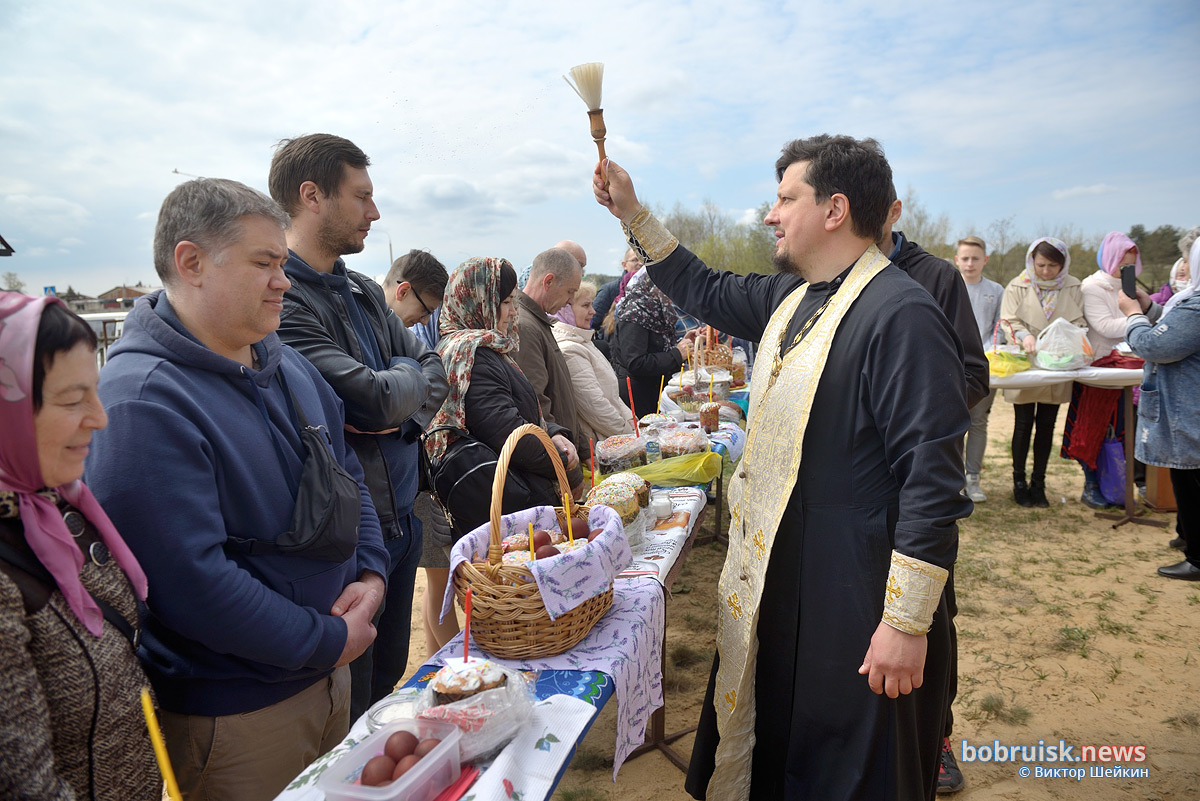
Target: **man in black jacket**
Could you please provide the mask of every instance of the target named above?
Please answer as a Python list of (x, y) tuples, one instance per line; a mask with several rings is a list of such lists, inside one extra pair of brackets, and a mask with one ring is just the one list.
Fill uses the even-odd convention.
[(327, 134), (314, 134), (282, 142), (272, 161), (269, 182), (271, 194), (292, 218), (285, 271), (292, 284), (285, 298), (279, 336), (313, 363), (344, 403), (347, 437), (362, 465), (392, 562), (386, 598), (377, 625), (381, 635), (372, 647), (351, 665), (352, 687), (351, 716), (356, 719), (369, 705), (391, 691), (406, 669), (415, 574), (421, 552), (422, 527), (412, 510), (418, 487), (419, 435), (445, 399), (448, 388), (440, 357), (420, 343), (387, 306), (382, 290), (372, 279), (346, 268), (341, 256), (362, 251), (371, 223), (379, 217), (367, 168), (370, 159), (350, 141)]
[[(929, 292), (948, 319), (962, 345), (968, 407), (972, 406), (989, 396), (989, 368), (966, 288), (957, 270), (950, 263), (927, 252), (919, 244), (907, 240), (902, 232), (892, 232), (892, 226), (899, 219), (902, 203), (897, 198), (892, 204), (888, 220), (878, 243), (881, 252), (889, 254), (889, 260)], [(957, 611), (952, 568), (944, 591), (950, 618), (950, 678), (945, 713), (945, 727), (941, 754), (938, 793), (952, 793), (961, 790), (964, 785), (964, 778), (950, 746), (953, 722), (952, 706), (957, 690), (957, 635), (954, 621)]]

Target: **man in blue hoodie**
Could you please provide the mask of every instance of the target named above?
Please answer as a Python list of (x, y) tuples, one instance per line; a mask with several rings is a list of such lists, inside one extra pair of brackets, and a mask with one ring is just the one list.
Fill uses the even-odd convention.
[(388, 306), (381, 287), (370, 278), (347, 268), (341, 256), (362, 251), (371, 223), (380, 216), (374, 201), (366, 154), (349, 140), (328, 134), (311, 134), (282, 142), (272, 159), (269, 180), (271, 194), (292, 219), (287, 235), (289, 251), (284, 269), (292, 285), (285, 295), (279, 335), (285, 343), (297, 349), (325, 378), (346, 406), (346, 440), (356, 452), (373, 499), (392, 564), (384, 606), (377, 623), (381, 636), (352, 666), (351, 716), (356, 719), (374, 702), (389, 693), (404, 674), (407, 663), (415, 577), (422, 549), (422, 527), (412, 510), (418, 489), (419, 435), (439, 409), (449, 390), (440, 356), (423, 345)]
[[(135, 553), (150, 582), (140, 656), (157, 696), (164, 733), (181, 788), (188, 799), (270, 799), (310, 762), (339, 742), (349, 730), (349, 665), (376, 637), (372, 619), (384, 595), (389, 559), (358, 460), (344, 442), (342, 403), (314, 367), (275, 334), (289, 281), (285, 275), (287, 217), (269, 197), (234, 181), (202, 179), (179, 185), (163, 202), (154, 237), (154, 261), (165, 289), (138, 299), (102, 372), (101, 389), (111, 425), (93, 439), (86, 472), (89, 485)], [(315, 527), (310, 480), (315, 475), (341, 491), (329, 526)]]

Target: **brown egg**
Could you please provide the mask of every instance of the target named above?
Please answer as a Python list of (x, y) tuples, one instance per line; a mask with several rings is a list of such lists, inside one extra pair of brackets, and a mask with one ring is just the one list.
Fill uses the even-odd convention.
[(597, 528), (592, 530), (588, 535), (588, 540), (593, 541), (604, 532), (601, 528)]
[(398, 762), (400, 759), (413, 753), (418, 745), (418, 738), (412, 733), (405, 731), (397, 731), (388, 738), (385, 745), (385, 754), (393, 760)]
[(392, 780), (397, 780), (410, 770), (420, 761), (420, 757), (415, 754), (412, 754), (400, 760), (396, 765), (391, 777)]
[(541, 559), (553, 557), (560, 555), (560, 551), (555, 546), (547, 544), (536, 549), (535, 554), (535, 559)]
[(366, 786), (382, 786), (389, 783), (393, 780), (393, 773), (396, 768), (396, 762), (385, 755), (379, 755), (369, 760), (364, 766), (361, 776), (361, 783)]
[(587, 520), (580, 517), (571, 518), (570, 525), (572, 535), (577, 538), (582, 538), (586, 536), (589, 528)]
[(535, 551), (541, 548), (552, 544), (551, 535), (547, 530), (536, 530), (533, 535), (533, 544)]
[(428, 739), (421, 740), (414, 751), (414, 755), (420, 758), (424, 757), (440, 744), (442, 740), (435, 738), (426, 738)]

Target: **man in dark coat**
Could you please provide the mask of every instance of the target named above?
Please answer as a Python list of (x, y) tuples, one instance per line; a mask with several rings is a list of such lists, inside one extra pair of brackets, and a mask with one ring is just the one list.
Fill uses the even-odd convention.
[(750, 439), (731, 486), (730, 548), (719, 586), (718, 653), (701, 720), (686, 788), (698, 799), (933, 799), (936, 789), (949, 662), (949, 621), (942, 590), (957, 549), (957, 520), (970, 512), (970, 502), (960, 495), (963, 465), (957, 446), (968, 424), (961, 344), (931, 297), (875, 248), (892, 200), (892, 173), (876, 141), (822, 136), (790, 142), (777, 163), (778, 200), (764, 222), (775, 227), (777, 274), (741, 276), (709, 270), (640, 205), (627, 174), (611, 161), (607, 166), (608, 188), (595, 176), (596, 199), (622, 221), (631, 245), (646, 257), (650, 276), (680, 307), (728, 333), (763, 343), (751, 388)]
[(421, 343), (388, 307), (381, 287), (372, 279), (347, 268), (341, 256), (362, 251), (371, 223), (379, 218), (365, 154), (349, 140), (327, 134), (312, 134), (283, 142), (272, 160), (269, 181), (271, 193), (293, 220), (287, 235), (289, 250), (285, 271), (292, 285), (285, 294), (279, 335), (285, 343), (295, 348), (316, 367), (345, 405), (346, 438), (361, 462), (392, 562), (387, 591), (377, 625), (382, 635), (352, 666), (352, 720), (393, 689), (406, 670), (416, 570), (422, 550), (422, 527), (412, 510), (418, 489), (418, 437), (449, 392), (440, 357)]

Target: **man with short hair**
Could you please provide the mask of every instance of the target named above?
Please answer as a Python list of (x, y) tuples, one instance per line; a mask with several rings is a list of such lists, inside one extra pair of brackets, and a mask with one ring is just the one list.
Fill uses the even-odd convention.
[[(358, 460), (342, 436), (342, 403), (315, 369), (275, 334), (289, 282), (285, 274), (287, 217), (273, 200), (233, 180), (201, 179), (182, 184), (168, 195), (158, 217), (154, 243), (155, 268), (165, 288), (138, 299), (100, 377), (110, 426), (94, 435), (87, 463), (87, 481), (147, 573), (150, 587), (140, 655), (156, 694), (166, 742), (181, 787), (187, 799), (271, 799), (299, 772), (346, 736), (349, 724), (349, 665), (376, 637), (371, 620), (384, 595), (388, 556)], [(331, 488), (337, 501), (321, 509), (313, 483)], [(327, 527), (317, 525), (326, 507), (332, 513)], [(316, 426), (328, 435), (317, 439), (304, 430)]]
[(421, 551), (422, 526), (412, 509), (418, 488), (418, 437), (449, 391), (440, 356), (424, 346), (389, 308), (381, 288), (373, 279), (347, 268), (342, 256), (362, 251), (371, 223), (379, 217), (365, 153), (349, 140), (328, 134), (313, 134), (281, 142), (271, 162), (269, 184), (273, 196), (291, 217), (285, 270), (292, 284), (285, 296), (279, 336), (308, 359), (345, 403), (346, 439), (359, 458), (377, 513), (392, 565), (386, 598), (377, 624), (382, 635), (352, 667), (351, 715), (355, 718), (394, 688), (407, 667), (415, 577)]
[(621, 222), (631, 245), (646, 259), (650, 277), (678, 306), (724, 331), (762, 344), (751, 387), (750, 438), (731, 485), (729, 549), (719, 585), (718, 652), (695, 743), (686, 789), (696, 798), (745, 799), (931, 798), (936, 791), (949, 658), (948, 618), (942, 588), (956, 555), (958, 519), (969, 513), (970, 503), (961, 495), (962, 463), (957, 444), (968, 424), (961, 346), (932, 298), (874, 247), (891, 205), (892, 172), (877, 142), (824, 135), (790, 142), (777, 162), (778, 198), (764, 222), (776, 229), (775, 275), (710, 271), (639, 203), (627, 172), (607, 161), (608, 187), (594, 171), (594, 194)]
[[(569, 429), (577, 452), (588, 443), (580, 443), (572, 379), (551, 329), (556, 320), (550, 317), (573, 299), (582, 279), (582, 269), (578, 261), (568, 250), (555, 247), (542, 252), (534, 258), (529, 279), (524, 288), (516, 291), (516, 305), (520, 311), (520, 340), (517, 351), (513, 354), (518, 365), (535, 390), (544, 419)], [(572, 485), (582, 481), (582, 474), (576, 465)]]
[(448, 278), (447, 269), (428, 251), (413, 249), (394, 261), (382, 283), (384, 294), (388, 305), (407, 328), (429, 323), (437, 308), (441, 305)]
[[(962, 278), (970, 304), (980, 343), (985, 350), (993, 347), (996, 329), (999, 321), (1003, 287), (998, 283), (982, 276), (988, 260), (985, 241), (976, 236), (967, 236), (956, 243), (955, 264)], [(995, 388), (971, 407), (971, 424), (967, 434), (965, 448), (966, 494), (973, 502), (980, 503), (988, 499), (980, 487), (980, 475), (987, 444), (988, 419), (996, 393)]]

